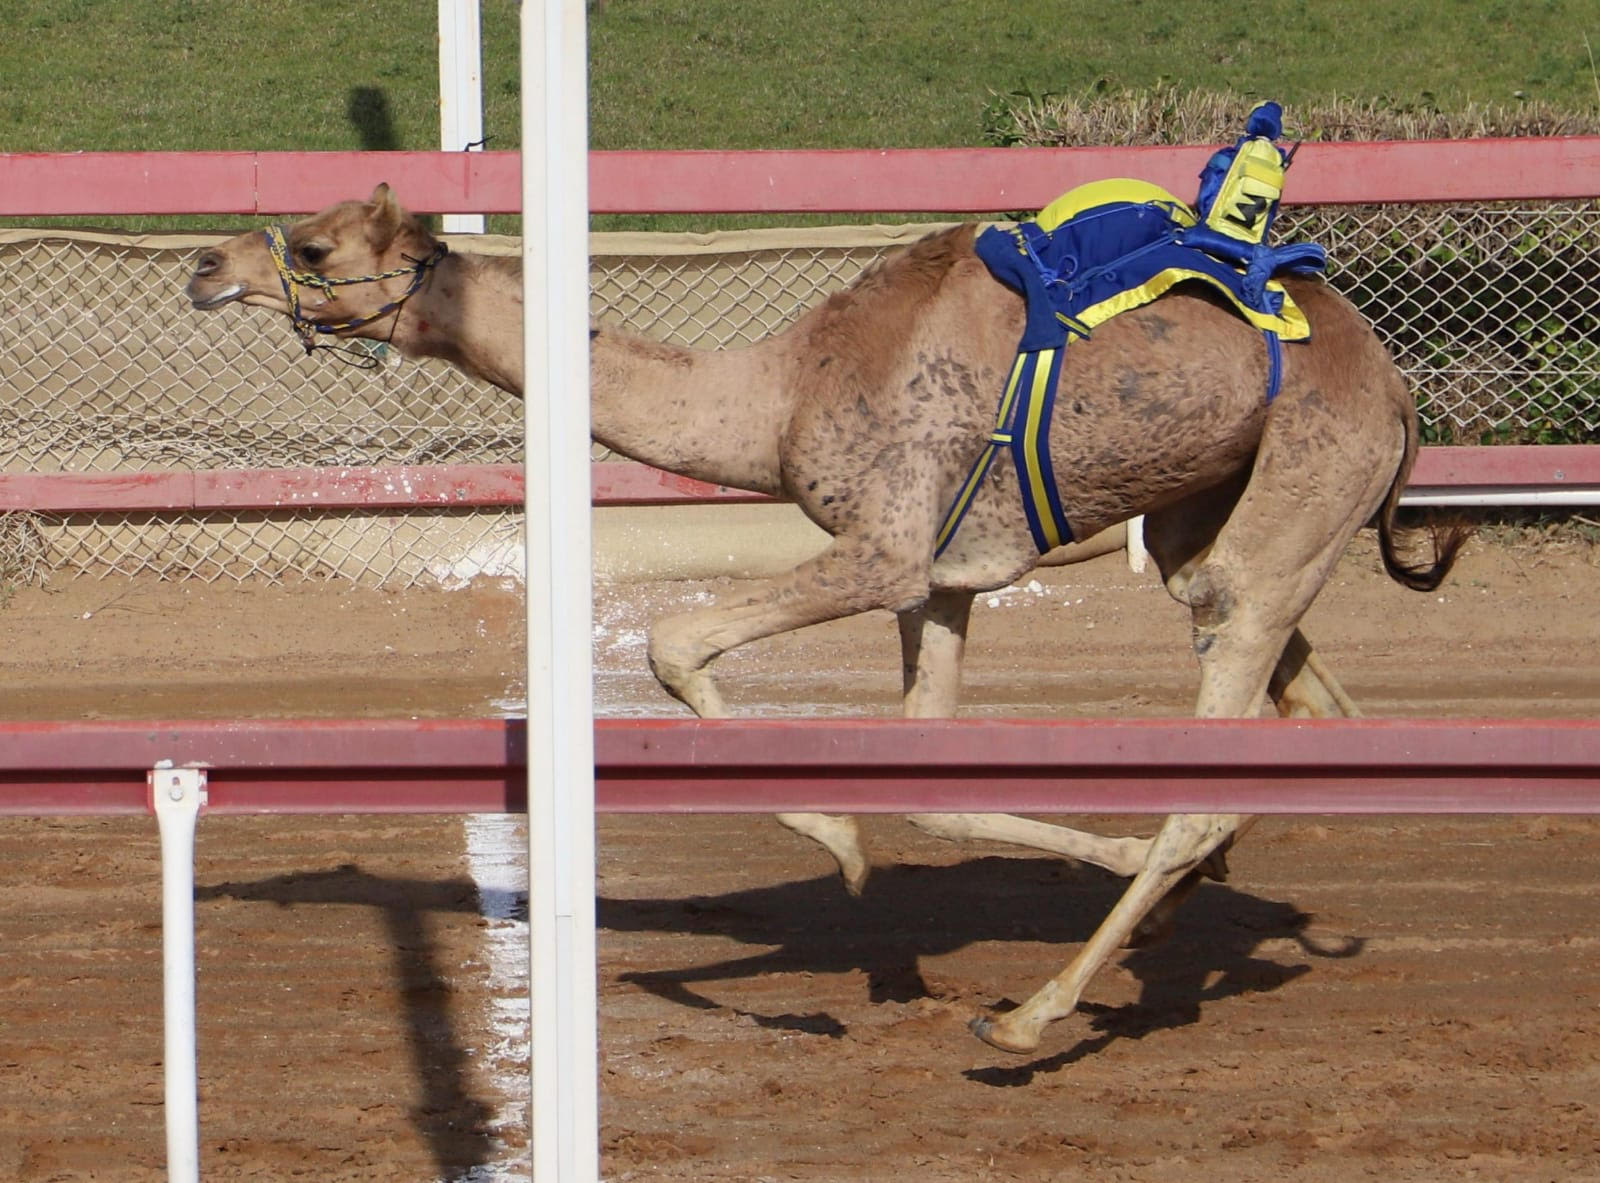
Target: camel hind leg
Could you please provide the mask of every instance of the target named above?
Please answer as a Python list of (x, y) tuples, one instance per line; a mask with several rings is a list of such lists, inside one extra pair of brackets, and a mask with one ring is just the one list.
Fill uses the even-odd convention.
[[(1170, 595), (1188, 606), (1190, 581), (1211, 550), (1220, 529), (1234, 509), (1243, 490), (1243, 479), (1194, 496), (1149, 518), (1147, 522), (1147, 546), (1158, 565)], [(1291, 633), (1269, 677), (1268, 694), (1279, 716), (1297, 718), (1360, 717), (1360, 710), (1297, 626)], [(1128, 943), (1144, 947), (1165, 938), (1173, 930), (1176, 912), (1204, 879), (1227, 880), (1226, 853), (1255, 822), (1251, 818), (1194, 870), (1172, 887), (1137, 925)]]
[(1298, 718), (1360, 717), (1362, 713), (1298, 627), (1291, 634), (1269, 681), (1268, 692), (1280, 716)]
[[(922, 831), (948, 841), (984, 840), (1004, 843), (1089, 863), (1128, 879), (1144, 865), (1154, 838), (1103, 836), (1015, 815), (986, 813), (908, 815), (907, 820)], [(943, 607), (935, 595), (925, 608), (900, 614), (907, 717), (944, 717), (954, 713), (971, 595), (944, 592), (952, 601)], [(1174, 597), (1186, 604), (1187, 583), (1238, 498), (1237, 486), (1200, 495), (1176, 510), (1153, 518), (1150, 547)], [(1272, 672), (1269, 693), (1279, 713), (1286, 717), (1355, 717), (1361, 713), (1297, 627)], [(1226, 879), (1225, 849), (1242, 835), (1243, 829), (1168, 892), (1129, 936), (1129, 944), (1146, 945), (1163, 938), (1172, 930), (1174, 913), (1203, 878)], [(1040, 564), (1063, 565), (1097, 556), (1113, 548), (1107, 544), (1076, 553), (1065, 547), (1044, 557)], [(1121, 531), (1114, 527), (1089, 541), (1120, 539)]]
[(1154, 903), (1168, 893), (1213, 850), (1233, 834), (1243, 819), (1237, 815), (1175, 815), (1168, 817), (1152, 843), (1145, 865), (1072, 963), (1020, 1007), (997, 1018), (982, 1016), (972, 1021), (972, 1031), (995, 1048), (1016, 1053), (1031, 1052), (1038, 1047), (1043, 1030), (1052, 1021), (1073, 1013), (1087, 983), (1129, 938)]
[[(1358, 718), (1362, 713), (1318, 655), (1299, 628), (1293, 631), (1270, 675), (1268, 693), (1279, 716), (1289, 718)], [(1253, 825), (1256, 819), (1247, 817), (1226, 843), (1217, 847), (1203, 862), (1167, 891), (1136, 926), (1127, 943), (1142, 947), (1164, 940), (1173, 931), (1177, 911), (1205, 878), (1225, 882), (1228, 874), (1226, 854)], [(1148, 850), (1149, 840), (1142, 844)]]
[[(1195, 712), (1198, 717), (1254, 717), (1259, 712), (1300, 620), (1352, 536), (1377, 507), (1399, 462), (1400, 432), (1394, 432), (1393, 464), (1385, 454), (1383, 441), (1325, 431), (1326, 423), (1309, 423), (1291, 407), (1270, 424), (1250, 482), (1211, 546), (1191, 569), (1182, 591), (1190, 606), (1202, 679)], [(974, 1020), (973, 1032), (996, 1048), (1022, 1053), (1036, 1049), (1047, 1024), (1072, 1013), (1089, 981), (1162, 901), (1253, 819), (1240, 814), (1198, 814), (1167, 817), (1152, 846), (1144, 867), (1072, 963), (1013, 1012)], [(1304, 447), (1285, 450), (1296, 462), (1282, 462), (1274, 443), (1316, 440), (1316, 471), (1309, 472)], [(1283, 680), (1285, 690), (1309, 667), (1303, 662)], [(1308, 502), (1303, 489), (1320, 488), (1322, 497)]]

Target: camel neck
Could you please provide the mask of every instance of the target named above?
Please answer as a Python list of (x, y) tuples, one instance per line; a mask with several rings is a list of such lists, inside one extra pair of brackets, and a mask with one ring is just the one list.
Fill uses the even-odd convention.
[[(606, 328), (591, 333), (591, 437), (628, 458), (701, 480), (777, 495), (782, 493), (777, 447), (789, 414), (789, 386), (780, 373), (782, 349), (778, 337), (738, 350), (689, 349)], [(429, 283), (405, 307), (393, 341), (406, 355), (438, 357), (513, 394), (524, 394), (523, 309), (520, 260), (460, 253), (445, 256)]]
[(606, 327), (591, 332), (591, 433), (594, 440), (629, 458), (696, 479), (774, 495), (783, 494), (778, 448), (791, 411), (789, 384), (778, 371), (778, 338), (745, 348), (721, 350), (692, 349), (651, 340)]
[(521, 395), (523, 386), (523, 301), (519, 260), (454, 251), (439, 262), (430, 281), (404, 307), (393, 343), (408, 356), (437, 357), (510, 393)]

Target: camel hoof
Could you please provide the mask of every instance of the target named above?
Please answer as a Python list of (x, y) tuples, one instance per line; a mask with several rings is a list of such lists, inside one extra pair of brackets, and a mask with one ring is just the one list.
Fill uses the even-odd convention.
[(863, 895), (865, 887), (871, 874), (871, 865), (863, 862), (847, 867), (841, 866), (840, 871), (842, 880), (847, 891), (852, 898), (859, 898)]
[(1038, 1046), (1038, 1040), (1024, 1042), (1010, 1039), (1000, 1031), (999, 1026), (994, 1020), (986, 1016), (980, 1016), (970, 1020), (969, 1027), (973, 1034), (990, 1046), (1002, 1051), (1015, 1054), (1025, 1054), (1035, 1051)]

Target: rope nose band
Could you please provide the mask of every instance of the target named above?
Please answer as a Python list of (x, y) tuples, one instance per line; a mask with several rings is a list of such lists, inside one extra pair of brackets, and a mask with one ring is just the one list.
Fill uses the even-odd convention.
[[(263, 231), (269, 253), (279, 274), (295, 330), (300, 337), (308, 354), (316, 347), (315, 334), (333, 334), (369, 324), (399, 309), (426, 281), (428, 271), (448, 253), (448, 246), (437, 242), (428, 258), (411, 261), (409, 266), (364, 276), (332, 277), (297, 269), (290, 262), (287, 236), (282, 226), (270, 226)], [(323, 322), (312, 319), (303, 312), (301, 304), (301, 288), (321, 290), (331, 300), (336, 286), (375, 282), (406, 275), (412, 276), (409, 286), (400, 296), (368, 314), (339, 321)]]

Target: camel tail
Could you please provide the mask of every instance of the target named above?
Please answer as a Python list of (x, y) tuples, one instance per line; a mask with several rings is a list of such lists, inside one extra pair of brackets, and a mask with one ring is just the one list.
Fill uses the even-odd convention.
[(1432, 513), (1422, 527), (1430, 536), (1433, 559), (1431, 563), (1412, 565), (1401, 558), (1397, 537), (1396, 515), (1401, 495), (1409, 479), (1419, 448), (1419, 430), (1415, 415), (1407, 415), (1404, 420), (1405, 446), (1400, 465), (1377, 515), (1377, 523), (1382, 561), (1389, 576), (1410, 589), (1427, 592), (1438, 588), (1450, 572), (1462, 547), (1474, 531), (1473, 525), (1458, 516), (1449, 516)]

